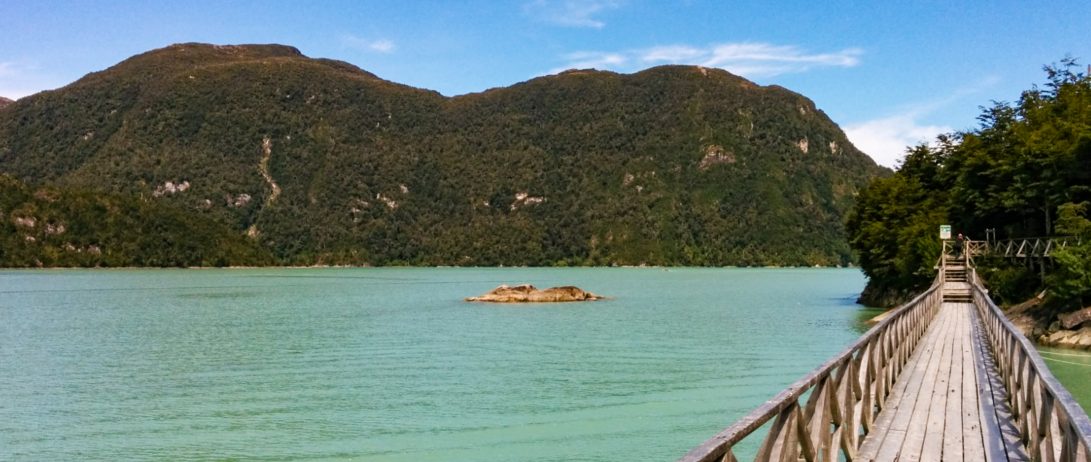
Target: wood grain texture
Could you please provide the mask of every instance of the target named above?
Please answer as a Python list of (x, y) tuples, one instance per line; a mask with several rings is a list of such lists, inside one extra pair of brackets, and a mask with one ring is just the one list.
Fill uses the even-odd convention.
[(950, 461), (1090, 461), (1091, 427), (1087, 416), (1066, 390), (1057, 383), (1032, 345), (1010, 323), (990, 299), (971, 266), (945, 266), (943, 258), (934, 286), (891, 314), (844, 351), (748, 415), (679, 460), (689, 462), (735, 459), (731, 448), (772, 420), (755, 460)]

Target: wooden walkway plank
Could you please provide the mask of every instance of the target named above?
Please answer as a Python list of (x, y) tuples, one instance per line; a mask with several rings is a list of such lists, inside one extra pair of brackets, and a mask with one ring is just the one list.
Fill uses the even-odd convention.
[[(959, 461), (964, 459), (963, 442), (963, 408), (968, 405), (964, 399), (963, 388), (963, 366), (966, 359), (970, 335), (963, 334), (955, 337), (952, 342), (952, 350), (951, 367), (947, 389), (947, 405), (945, 411), (945, 428), (942, 449), (942, 459), (947, 460)], [(964, 332), (970, 327), (967, 309), (960, 304), (956, 307), (958, 318), (959, 332)], [(976, 401), (969, 405), (976, 406)]]
[(956, 416), (961, 403), (961, 399), (955, 400), (949, 398), (952, 390), (952, 375), (955, 361), (960, 359), (959, 342), (968, 326), (964, 321), (959, 304), (949, 303), (944, 303), (941, 309), (949, 310), (953, 320), (952, 325), (948, 338), (944, 340), (944, 353), (940, 358), (939, 364), (935, 366), (938, 370), (936, 376), (929, 413), (924, 433), (923, 447), (920, 452), (920, 460), (955, 460), (943, 454), (944, 442), (950, 438), (948, 430), (956, 427), (946, 419), (953, 409)]
[(942, 336), (948, 327), (949, 319), (941, 310), (926, 334), (925, 338), (913, 354), (918, 356), (907, 364), (897, 383), (905, 382), (905, 387), (899, 402), (895, 408), (884, 408), (883, 414), (892, 413), (888, 425), (887, 435), (880, 441), (875, 460), (894, 460), (900, 451), (907, 434), (910, 419), (918, 402), (929, 362), (938, 349), (938, 338)]
[(1002, 462), (1029, 460), (1018, 438), (1018, 429), (1006, 401), (1007, 396), (981, 327), (974, 304), (948, 302), (943, 304), (921, 342), (895, 383), (894, 388), (876, 422), (874, 431), (865, 437), (857, 460), (929, 461), (933, 460), (998, 461)]
[(925, 442), (931, 443), (936, 450), (942, 450), (942, 439), (944, 408), (946, 404), (946, 378), (942, 375), (949, 372), (951, 339), (956, 336), (958, 326), (956, 314), (950, 303), (944, 303), (940, 309), (947, 323), (935, 343), (936, 350), (926, 364), (916, 405), (906, 424), (907, 433), (897, 460), (915, 461), (922, 460), (939, 460), (943, 454), (929, 452), (929, 457), (925, 458)]
[(1011, 326), (974, 275), (961, 266), (945, 266), (935, 284), (843, 352), (739, 422), (683, 457), (684, 462), (734, 461), (729, 449), (762, 423), (776, 416), (759, 456), (760, 461), (776, 455), (778, 460), (930, 461), (1018, 462), (1032, 460), (1089, 461), (1091, 422), (1049, 372), (1028, 342)]
[[(992, 389), (995, 385), (988, 375), (988, 371), (984, 361), (975, 361), (975, 368), (978, 386), (976, 391), (980, 402), (980, 419), (982, 439), (986, 458), (989, 462), (1000, 461), (1007, 461), (1007, 455), (1001, 440), (1001, 434), (998, 422), (995, 418), (997, 403)], [(984, 334), (981, 329), (975, 329), (973, 346), (975, 359), (984, 357), (987, 353), (989, 347), (983, 338)]]
[[(913, 381), (909, 379), (910, 373), (904, 371), (905, 379), (898, 380), (883, 404), (882, 411), (878, 416), (873, 424), (873, 430), (865, 437), (858, 455), (858, 459), (863, 461), (876, 460), (881, 445), (888, 437), (892, 422), (898, 411), (903, 405), (912, 407), (912, 403), (905, 399), (908, 386)], [(925, 333), (905, 370), (912, 370), (914, 363), (921, 355), (931, 354), (931, 350), (927, 346), (938, 331), (936, 325), (942, 322), (937, 318)], [(882, 397), (876, 396), (873, 400), (878, 400)]]
[[(975, 358), (974, 335), (967, 335), (963, 340), (964, 355), (963, 360), (962, 395), (963, 405), (962, 410), (962, 439), (964, 460), (986, 460), (985, 443), (981, 423), (981, 407), (978, 376)], [(964, 313), (968, 320), (968, 324), (973, 326), (977, 316), (973, 311), (973, 305), (967, 305)]]
[(975, 356), (979, 386), (979, 398), (981, 402), (981, 418), (983, 439), (985, 444), (986, 459), (990, 461), (1027, 461), (1031, 459), (1021, 441), (1020, 432), (1008, 402), (1008, 394), (986, 339), (986, 334), (976, 311), (973, 311), (973, 333)]

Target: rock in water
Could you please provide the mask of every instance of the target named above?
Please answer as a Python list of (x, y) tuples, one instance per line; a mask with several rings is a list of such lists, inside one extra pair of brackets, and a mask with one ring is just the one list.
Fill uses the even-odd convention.
[(529, 284), (523, 284), (514, 286), (502, 285), (483, 295), (476, 297), (467, 297), (465, 301), (472, 302), (517, 303), (575, 302), (580, 301), (591, 301), (603, 299), (604, 297), (585, 291), (577, 287), (571, 286), (554, 287), (540, 290)]
[(1038, 337), (1038, 343), (1047, 346), (1077, 349), (1091, 349), (1091, 326), (1080, 329), (1079, 331), (1071, 330), (1060, 330)]
[(1061, 314), (1058, 317), (1061, 322), (1061, 325), (1066, 329), (1073, 329), (1078, 327), (1091, 319), (1091, 307), (1087, 307), (1074, 312)]

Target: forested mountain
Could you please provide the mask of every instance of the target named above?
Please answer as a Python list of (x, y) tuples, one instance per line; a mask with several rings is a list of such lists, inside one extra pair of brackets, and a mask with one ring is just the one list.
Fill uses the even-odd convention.
[(0, 108), (2, 108), (14, 102), (13, 100), (0, 96)]
[(9, 176), (0, 174), (0, 208), (6, 216), (0, 222), (0, 260), (7, 266), (222, 266), (230, 264), (264, 265), (275, 263), (270, 254), (246, 237), (211, 219), (191, 213), (174, 205), (142, 201), (137, 197), (97, 192), (84, 192), (45, 187), (32, 189)]
[(848, 219), (849, 238), (860, 255), (860, 264), (870, 280), (862, 298), (868, 303), (889, 305), (927, 286), (935, 275), (934, 265), (939, 254), (938, 226), (947, 222), (973, 239), (985, 239), (985, 229), (995, 229), (1001, 239), (1056, 235), (1080, 236), (1085, 244), (1052, 252), (1051, 270), (1043, 282), (1037, 271), (1028, 270), (1024, 261), (1011, 263), (1000, 259), (977, 259), (979, 271), (990, 284), (991, 293), (1001, 301), (1017, 302), (1046, 286), (1055, 312), (1091, 305), (1091, 223), (1088, 219), (1088, 205), (1091, 200), (1091, 80), (1071, 58), (1056, 65), (1046, 66), (1047, 83), (1023, 92), (1015, 103), (998, 102), (982, 110), (978, 129), (941, 136), (935, 144), (912, 147), (895, 175), (876, 180), (864, 190)]
[[(687, 66), (659, 67), (629, 75), (598, 71), (571, 71), (485, 92), (454, 97), (388, 82), (344, 62), (304, 57), (294, 48), (276, 45), (218, 46), (184, 43), (139, 55), (63, 88), (25, 97), (0, 111), (0, 171), (32, 186), (111, 194), (166, 206), (247, 237), (283, 264), (549, 265), (553, 264), (820, 265), (848, 264), (852, 259), (841, 222), (859, 189), (884, 171), (850, 144), (841, 130), (808, 99), (781, 87), (762, 87), (721, 70)], [(18, 214), (4, 208), (0, 219), (10, 223)]]

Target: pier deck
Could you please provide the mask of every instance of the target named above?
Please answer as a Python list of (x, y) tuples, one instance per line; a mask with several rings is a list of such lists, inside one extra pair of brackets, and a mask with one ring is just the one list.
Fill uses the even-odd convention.
[(858, 460), (1024, 461), (1030, 459), (1019, 439), (1018, 430), (1007, 402), (1007, 392), (985, 340), (974, 304), (944, 302), (917, 349), (902, 372), (876, 421), (875, 429), (863, 440)]
[[(891, 313), (849, 347), (682, 457), (679, 462), (737, 462), (736, 444), (742, 456), (759, 461), (1030, 461), (1091, 462), (1091, 420), (1071, 395), (1055, 380), (1033, 345), (1009, 321), (991, 299), (972, 265), (976, 244), (966, 242), (965, 253), (950, 255), (951, 246), (945, 242), (934, 285)], [(740, 445), (748, 436), (761, 435), (758, 446)]]

